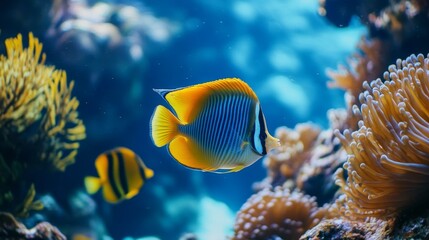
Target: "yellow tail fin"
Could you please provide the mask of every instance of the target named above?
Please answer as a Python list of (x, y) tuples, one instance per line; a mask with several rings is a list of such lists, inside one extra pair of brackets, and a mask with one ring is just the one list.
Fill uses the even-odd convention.
[(154, 171), (152, 169), (146, 168), (144, 170), (146, 178), (148, 179), (153, 177), (154, 175)]
[(100, 189), (101, 185), (100, 179), (96, 177), (88, 176), (89, 177), (85, 177), (84, 182), (86, 190), (89, 194), (93, 194), (97, 192)]
[(152, 139), (154, 143), (157, 147), (162, 147), (170, 142), (176, 137), (178, 133), (178, 129), (179, 121), (168, 109), (160, 105), (156, 107), (156, 108), (152, 116), (151, 123), (151, 133)]

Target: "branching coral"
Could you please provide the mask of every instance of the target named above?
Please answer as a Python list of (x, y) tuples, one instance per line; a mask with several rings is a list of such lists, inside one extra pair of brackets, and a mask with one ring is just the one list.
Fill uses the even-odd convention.
[(429, 192), (428, 188), (429, 180), (429, 112), (427, 108), (429, 101), (429, 59), (420, 54), (419, 56), (412, 55), (404, 61), (398, 60), (395, 65), (389, 66), (388, 71), (384, 73), (384, 82), (380, 79), (364, 84), (366, 90), (360, 96), (361, 108), (355, 108), (355, 114), (361, 115), (362, 121), (359, 122), (359, 130), (352, 132), (345, 130), (343, 134), (335, 132), (348, 154), (348, 159), (344, 166), (348, 173), (347, 181), (342, 177), (342, 169), (336, 172), (337, 182), (347, 197), (345, 211), (353, 214), (356, 218), (369, 216), (386, 217), (425, 199)]
[[(24, 49), (21, 35), (6, 41), (7, 56), (0, 56), (0, 183), (0, 208), (4, 208), (6, 203), (12, 201), (11, 192), (18, 182), (23, 180), (26, 173), (48, 168), (64, 171), (66, 167), (74, 162), (79, 146), (79, 142), (85, 138), (85, 128), (82, 122), (78, 117), (77, 108), (79, 104), (78, 100), (70, 94), (75, 82), (67, 83), (66, 72), (44, 65), (46, 56), (42, 53), (42, 44), (29, 33), (29, 47)], [(29, 208), (24, 206), (23, 209)]]
[(235, 229), (235, 234), (233, 240), (245, 239), (247, 240), (270, 239), (275, 237), (279, 237), (283, 239), (297, 239), (308, 229), (316, 225), (320, 220), (323, 215), (317, 207), (314, 197), (313, 198), (296, 191), (291, 192), (287, 189), (278, 187), (273, 190), (264, 189), (250, 197), (247, 202), (243, 205), (238, 214)]

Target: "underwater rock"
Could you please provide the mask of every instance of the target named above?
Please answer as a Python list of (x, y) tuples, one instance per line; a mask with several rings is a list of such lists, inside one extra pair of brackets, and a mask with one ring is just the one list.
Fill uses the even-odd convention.
[(28, 230), (23, 224), (18, 222), (10, 213), (0, 212), (0, 239), (17, 240), (24, 240), (28, 239), (37, 240), (66, 240), (66, 238), (58, 229), (47, 222), (42, 222), (38, 224), (34, 227)]
[(397, 219), (395, 223), (395, 227), (393, 233), (393, 239), (429, 239), (429, 209), (425, 209), (424, 211), (413, 212), (400, 215)]
[(321, 240), (325, 239), (334, 240), (346, 239), (361, 240), (369, 240), (388, 239), (391, 232), (391, 223), (379, 220), (372, 219), (367, 222), (352, 221), (341, 219), (331, 219), (327, 220), (324, 220), (316, 226), (307, 232), (298, 239), (303, 240)]

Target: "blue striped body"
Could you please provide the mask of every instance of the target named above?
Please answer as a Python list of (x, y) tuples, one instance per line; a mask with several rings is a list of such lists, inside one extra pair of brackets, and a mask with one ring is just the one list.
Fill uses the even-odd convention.
[(178, 128), (184, 135), (190, 137), (200, 148), (207, 159), (211, 160), (210, 165), (216, 168), (232, 168), (238, 165), (249, 165), (262, 156), (251, 150), (251, 146), (247, 144), (251, 139), (251, 126), (255, 121), (254, 116), (256, 104), (255, 101), (245, 94), (216, 94), (207, 98), (203, 105), (203, 110), (199, 113), (194, 121), (186, 125), (182, 125)]

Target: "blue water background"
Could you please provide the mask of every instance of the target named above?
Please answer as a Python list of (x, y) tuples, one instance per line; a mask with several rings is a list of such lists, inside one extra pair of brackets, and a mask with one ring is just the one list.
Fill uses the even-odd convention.
[[(115, 205), (106, 204), (99, 193), (93, 197), (98, 205), (97, 211), (105, 223), (109, 234), (115, 239), (121, 239), (127, 236), (140, 237), (152, 235), (164, 239), (177, 239), (186, 232), (196, 232), (204, 239), (215, 228), (222, 234), (231, 233), (234, 214), (253, 192), (251, 185), (267, 176), (261, 160), (240, 172), (222, 175), (195, 171), (185, 168), (169, 156), (165, 148), (156, 148), (149, 137), (149, 120), (156, 105), (167, 105), (151, 88), (176, 88), (227, 77), (239, 77), (248, 83), (259, 97), (266, 119), (269, 131), (273, 134), (278, 126), (294, 127), (297, 123), (311, 121), (324, 128), (328, 127), (326, 113), (329, 108), (344, 107), (344, 92), (327, 88), (328, 79), (324, 72), (328, 68), (336, 68), (339, 63), (345, 63), (348, 56), (353, 52), (364, 30), (355, 19), (349, 28), (335, 28), (317, 14), (318, 0), (293, 1), (289, 0), (219, 0), (215, 1), (205, 0), (176, 1), (166, 0), (150, 0), (142, 2), (128, 1), (122, 3), (133, 5), (158, 17), (173, 23), (178, 30), (163, 44), (149, 43), (145, 45), (145, 59), (141, 66), (142, 74), (136, 78), (131, 72), (128, 79), (120, 79), (109, 75), (103, 65), (98, 71), (94, 84), (80, 84), (86, 77), (85, 67), (90, 63), (82, 63), (82, 71), (68, 71), (69, 79), (76, 79), (74, 94), (80, 99), (79, 113), (87, 128), (87, 139), (82, 143), (76, 164), (69, 167), (65, 173), (58, 176), (58, 184), (52, 182), (51, 190), (57, 196), (66, 189), (83, 189), (83, 177), (89, 175), (95, 175), (94, 160), (101, 152), (119, 146), (129, 147), (139, 154), (148, 166), (155, 171), (155, 176), (145, 184), (138, 196)], [(229, 223), (225, 230), (216, 228), (218, 222)]]

